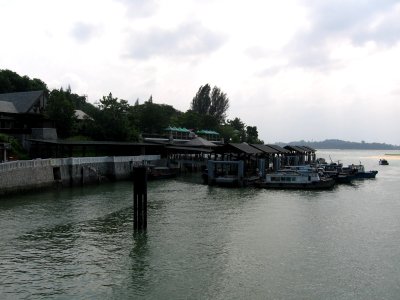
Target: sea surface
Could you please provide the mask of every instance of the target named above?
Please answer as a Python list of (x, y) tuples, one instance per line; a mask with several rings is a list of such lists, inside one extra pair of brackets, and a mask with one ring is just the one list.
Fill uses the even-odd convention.
[(301, 191), (267, 190), (251, 188), (231, 189), (202, 185), (198, 174), (164, 181), (148, 182), (148, 229), (144, 232), (134, 232), (132, 222), (132, 201), (133, 187), (131, 182), (121, 182), (81, 188), (55, 190), (0, 198), (0, 299), (400, 299), (400, 157), (387, 157), (390, 166), (379, 166), (378, 162), (388, 151), (317, 150), (317, 156), (348, 164), (362, 162), (368, 170), (374, 169), (379, 171), (376, 179), (361, 180), (349, 185), (340, 185), (329, 191)]

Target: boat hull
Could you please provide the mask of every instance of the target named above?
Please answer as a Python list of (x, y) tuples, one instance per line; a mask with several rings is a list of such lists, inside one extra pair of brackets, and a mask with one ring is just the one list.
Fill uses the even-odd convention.
[(368, 179), (375, 178), (378, 172), (379, 171), (371, 171), (367, 172), (358, 172), (354, 174), (356, 179)]
[(263, 181), (258, 183), (257, 186), (261, 188), (272, 189), (291, 189), (300, 190), (298, 189), (305, 190), (324, 190), (333, 188), (335, 184), (335, 180), (331, 179), (324, 179), (326, 180), (315, 181), (317, 182), (303, 183), (293, 183), (271, 182), (267, 182)]
[(338, 183), (347, 183), (347, 184), (352, 182), (356, 177), (354, 175), (346, 174), (339, 174), (334, 178), (337, 184)]

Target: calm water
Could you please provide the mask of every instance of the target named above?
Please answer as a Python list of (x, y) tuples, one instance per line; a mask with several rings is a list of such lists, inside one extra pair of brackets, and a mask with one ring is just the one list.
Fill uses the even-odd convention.
[(251, 189), (231, 189), (213, 188), (196, 183), (198, 176), (150, 183), (148, 193), (149, 202), (148, 229), (145, 233), (132, 233), (132, 184), (127, 182), (91, 187), (44, 192), (3, 199), (0, 203), (0, 299), (378, 299), (400, 299), (400, 160), (388, 157), (390, 166), (379, 166), (378, 161), (384, 151), (318, 151), (318, 156), (349, 163), (361, 161), (367, 168), (379, 170), (376, 180), (359, 181), (353, 185), (340, 185), (329, 191), (275, 191)]

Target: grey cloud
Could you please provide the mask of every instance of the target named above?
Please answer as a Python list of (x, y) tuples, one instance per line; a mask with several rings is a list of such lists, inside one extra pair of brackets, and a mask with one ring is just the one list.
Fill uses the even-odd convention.
[(400, 41), (400, 13), (395, 12), (390, 15), (386, 16), (380, 23), (375, 26), (371, 28), (360, 30), (353, 35), (353, 41), (358, 44), (362, 44), (369, 41), (374, 41), (379, 44), (387, 46), (392, 46)]
[(250, 57), (254, 59), (261, 59), (266, 57), (272, 54), (271, 51), (269, 51), (263, 48), (258, 46), (253, 46), (255, 47), (251, 47), (245, 50), (245, 54)]
[(79, 42), (86, 42), (93, 38), (98, 33), (98, 29), (96, 26), (89, 24), (79, 22), (75, 24), (71, 31), (71, 36)]
[[(308, 68), (329, 68), (335, 65), (329, 58), (328, 40), (336, 38), (345, 38), (358, 45), (366, 41), (372, 40), (382, 45), (393, 44), (399, 41), (400, 18), (390, 17), (393, 6), (400, 3), (398, 0), (368, 1), (370, 0), (352, 1), (339, 0), (325, 1), (309, 0), (304, 2), (309, 10), (309, 19), (311, 26), (307, 31), (299, 32), (293, 40), (287, 46), (285, 51), (290, 59), (290, 64)], [(372, 31), (368, 29), (378, 16), (380, 17), (384, 16), (384, 22)]]
[(260, 77), (265, 77), (274, 76), (281, 72), (281, 71), (285, 70), (286, 66), (271, 66), (273, 67), (268, 67), (264, 69), (260, 72), (259, 71), (256, 75)]
[(166, 30), (158, 28), (148, 31), (150, 32), (142, 33), (135, 32), (130, 35), (128, 43), (128, 57), (136, 59), (147, 59), (153, 56), (185, 56), (206, 54), (214, 51), (222, 45), (225, 39), (224, 36), (205, 28), (200, 23), (191, 23), (189, 24), (183, 24), (175, 30)]
[(129, 17), (134, 18), (138, 18), (148, 17), (152, 15), (157, 11), (158, 7), (158, 5), (155, 0), (117, 0), (120, 2), (126, 7), (126, 15)]

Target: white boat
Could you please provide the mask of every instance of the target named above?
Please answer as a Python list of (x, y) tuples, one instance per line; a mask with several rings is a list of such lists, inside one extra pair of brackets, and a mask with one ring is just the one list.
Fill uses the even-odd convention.
[(328, 189), (333, 187), (335, 183), (335, 180), (331, 178), (326, 178), (310, 167), (291, 167), (291, 168), (280, 170), (276, 172), (272, 173), (267, 173), (264, 180), (260, 181), (258, 185), (260, 187), (266, 188), (287, 189)]

